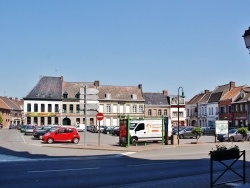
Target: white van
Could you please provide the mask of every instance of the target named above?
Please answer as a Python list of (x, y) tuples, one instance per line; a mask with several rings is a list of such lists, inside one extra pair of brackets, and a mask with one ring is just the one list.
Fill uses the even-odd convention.
[(85, 130), (85, 124), (76, 124), (76, 126), (75, 126), (78, 132), (84, 132)]
[[(130, 140), (131, 144), (133, 144), (139, 141), (162, 141), (162, 137), (166, 134), (161, 132), (165, 130), (164, 125), (162, 121), (162, 119), (149, 119), (147, 120), (131, 120), (130, 123)], [(169, 129), (168, 135), (171, 135), (171, 131), (170, 133), (171, 127), (171, 122), (169, 118), (168, 123), (168, 131)]]

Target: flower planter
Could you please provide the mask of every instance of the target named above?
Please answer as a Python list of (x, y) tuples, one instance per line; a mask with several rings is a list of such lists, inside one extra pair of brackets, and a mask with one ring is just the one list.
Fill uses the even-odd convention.
[(215, 151), (210, 152), (211, 158), (214, 161), (230, 160), (234, 159), (238, 159), (240, 155), (240, 153), (239, 149), (233, 149), (229, 150), (231, 149), (227, 150)]

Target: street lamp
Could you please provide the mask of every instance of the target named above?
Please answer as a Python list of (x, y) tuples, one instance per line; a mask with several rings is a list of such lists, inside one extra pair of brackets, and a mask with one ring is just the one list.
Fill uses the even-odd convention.
[(247, 49), (250, 51), (250, 26), (248, 30), (245, 30), (245, 32), (243, 36), (241, 37), (244, 37), (245, 44)]
[(180, 88), (182, 90), (182, 94), (181, 97), (184, 98), (185, 96), (184, 95), (183, 88), (181, 87), (178, 88), (178, 94), (177, 103), (178, 107), (177, 105), (178, 109), (178, 115), (177, 113), (178, 121), (178, 146), (179, 144), (179, 97), (180, 99), (179, 92)]

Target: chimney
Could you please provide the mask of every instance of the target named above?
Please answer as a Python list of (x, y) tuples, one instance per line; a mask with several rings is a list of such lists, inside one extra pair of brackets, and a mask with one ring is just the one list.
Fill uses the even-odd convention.
[(139, 84), (138, 87), (141, 91), (142, 89), (142, 84)]
[(94, 86), (99, 87), (99, 81), (95, 81), (94, 84)]
[(168, 96), (168, 90), (163, 90), (163, 94), (164, 96)]
[(204, 90), (205, 95), (206, 94), (209, 93), (209, 90)]
[(231, 81), (230, 80), (229, 86), (230, 86), (229, 90), (230, 90), (235, 87), (235, 82)]
[(18, 97), (15, 97), (15, 100), (18, 101)]
[(12, 97), (10, 97), (8, 98), (12, 100)]

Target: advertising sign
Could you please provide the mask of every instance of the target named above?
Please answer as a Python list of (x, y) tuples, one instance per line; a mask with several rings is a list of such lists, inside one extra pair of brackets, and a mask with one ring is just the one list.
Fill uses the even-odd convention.
[(228, 134), (228, 121), (226, 120), (216, 120), (215, 122), (216, 134)]
[(127, 128), (128, 124), (128, 120), (126, 119), (120, 119), (120, 129), (119, 138), (119, 142), (122, 146), (123, 145), (128, 143), (127, 137), (128, 139), (128, 129), (127, 131), (128, 127)]

